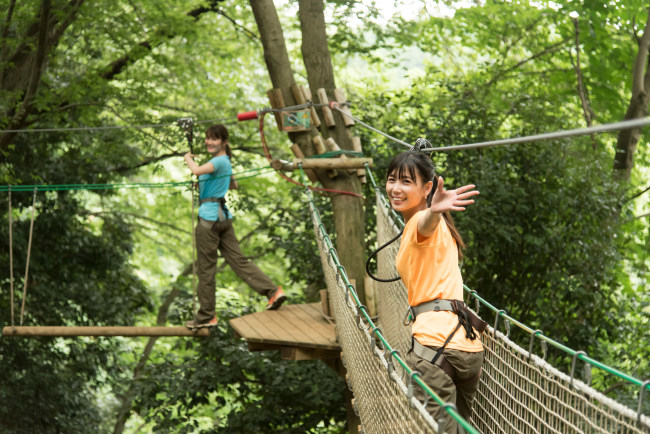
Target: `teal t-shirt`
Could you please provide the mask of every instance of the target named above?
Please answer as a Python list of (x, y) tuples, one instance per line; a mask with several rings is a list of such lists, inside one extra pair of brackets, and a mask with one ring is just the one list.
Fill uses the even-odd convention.
[[(200, 199), (209, 198), (223, 198), (229, 189), (230, 181), (230, 177), (232, 174), (232, 168), (230, 160), (227, 155), (213, 157), (210, 162), (214, 167), (214, 171), (210, 174), (199, 175), (199, 195)], [(215, 202), (206, 202), (200, 205), (199, 212), (199, 216), (205, 220), (214, 221), (218, 220), (219, 203)], [(232, 214), (226, 208), (226, 219), (232, 219)]]

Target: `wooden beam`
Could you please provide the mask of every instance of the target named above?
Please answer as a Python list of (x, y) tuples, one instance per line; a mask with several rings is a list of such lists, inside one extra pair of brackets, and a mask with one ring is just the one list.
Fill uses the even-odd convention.
[(293, 163), (296, 167), (300, 164), (302, 164), (303, 169), (342, 169), (363, 168), (366, 163), (372, 168), (373, 158), (351, 158), (347, 159), (333, 158), (314, 158), (312, 159), (294, 159)]
[(302, 164), (303, 169), (357, 169), (364, 168), (364, 164), (368, 164), (371, 169), (373, 166), (373, 160), (370, 158), (350, 158), (346, 159), (334, 158), (309, 158), (305, 159), (295, 159), (291, 162), (280, 160), (274, 160), (271, 165), (277, 170), (281, 170), (290, 172), (298, 169), (298, 165)]
[(147, 337), (205, 337), (210, 335), (209, 328), (202, 328), (194, 331), (186, 327), (142, 327), (120, 326), (80, 326), (76, 327), (54, 326), (7, 326), (3, 328), (3, 337), (15, 336), (18, 337), (68, 337), (89, 336), (98, 337), (102, 336)]

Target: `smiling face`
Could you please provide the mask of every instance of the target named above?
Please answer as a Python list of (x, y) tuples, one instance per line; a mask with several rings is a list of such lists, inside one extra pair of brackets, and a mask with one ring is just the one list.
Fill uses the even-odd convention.
[(222, 138), (217, 138), (217, 139), (206, 136), (205, 142), (207, 151), (214, 156), (216, 156), (222, 152), (225, 152), (225, 149)]
[(432, 181), (424, 182), (421, 175), (415, 170), (411, 173), (403, 167), (402, 170), (396, 169), (388, 175), (386, 185), (386, 191), (392, 208), (396, 211), (401, 213), (407, 222), (414, 213), (427, 208), (426, 199), (432, 187)]

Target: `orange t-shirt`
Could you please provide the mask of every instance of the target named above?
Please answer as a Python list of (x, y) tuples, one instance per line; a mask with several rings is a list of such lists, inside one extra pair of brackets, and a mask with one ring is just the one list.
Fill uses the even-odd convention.
[[(463, 282), (458, 263), (458, 252), (456, 243), (443, 217), (439, 222), (434, 234), (418, 243), (418, 221), (427, 210), (416, 213), (406, 224), (396, 259), (396, 267), (408, 291), (408, 301), (411, 306), (416, 306), (422, 303), (436, 299), (452, 299), (463, 300)], [(437, 347), (441, 347), (458, 324), (458, 316), (450, 311), (429, 311), (420, 314), (412, 326), (413, 336), (423, 345)], [(479, 353), (483, 348), (480, 339), (472, 340), (466, 338), (464, 328), (460, 327), (445, 348)]]

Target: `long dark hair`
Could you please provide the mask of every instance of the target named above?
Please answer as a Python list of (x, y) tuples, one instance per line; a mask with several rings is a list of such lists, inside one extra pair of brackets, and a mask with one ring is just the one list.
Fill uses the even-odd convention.
[(220, 124), (212, 124), (206, 131), (206, 137), (213, 140), (221, 139), (225, 146), (227, 156), (232, 160), (232, 152), (228, 140), (229, 134), (227, 129), (224, 125)]
[[(411, 179), (416, 180), (416, 173), (419, 174), (425, 185), (428, 181), (433, 181), (433, 187), (426, 200), (427, 206), (431, 206), (431, 201), (437, 187), (438, 179), (431, 159), (423, 153), (408, 151), (397, 155), (391, 161), (387, 170), (387, 177), (393, 174), (396, 178), (401, 179), (408, 175)], [(451, 214), (447, 211), (442, 214), (453, 238), (456, 242), (458, 249), (458, 258), (461, 262), (463, 258), (462, 251), (466, 246), (460, 234), (456, 228)]]

